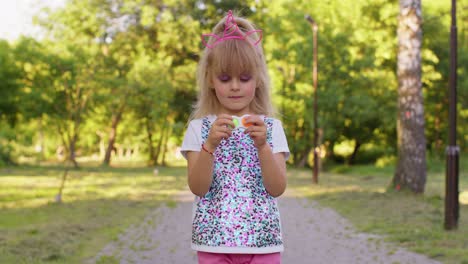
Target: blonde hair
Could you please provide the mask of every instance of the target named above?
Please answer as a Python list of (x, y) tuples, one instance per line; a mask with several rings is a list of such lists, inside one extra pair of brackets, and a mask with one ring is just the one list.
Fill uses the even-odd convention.
[[(257, 81), (254, 98), (250, 105), (251, 111), (255, 114), (260, 114), (268, 116), (272, 116), (274, 112), (271, 100), (270, 89), (270, 80), (263, 52), (260, 43), (256, 46), (252, 44), (259, 36), (256, 34), (248, 35), (249, 41), (236, 39), (226, 40), (219, 43), (212, 48), (205, 48), (199, 62), (197, 71), (198, 99), (195, 105), (190, 119), (201, 118), (210, 114), (217, 114), (220, 108), (220, 103), (217, 98), (213, 87), (211, 87), (211, 81), (213, 77), (223, 73), (233, 76), (237, 76), (243, 73), (248, 73), (255, 77)], [(234, 19), (240, 30), (244, 33), (256, 29), (252, 23), (242, 17), (234, 16)], [(226, 17), (224, 17), (213, 29), (212, 33), (222, 37), (224, 29)], [(213, 44), (213, 38), (208, 43)]]

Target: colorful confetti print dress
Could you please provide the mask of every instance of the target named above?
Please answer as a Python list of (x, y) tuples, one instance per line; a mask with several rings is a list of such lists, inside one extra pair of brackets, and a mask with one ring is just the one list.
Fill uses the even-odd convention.
[[(207, 194), (197, 199), (193, 218), (192, 235), (192, 248), (198, 251), (225, 253), (270, 253), (283, 251), (283, 245), (280, 224), (280, 217), (276, 199), (268, 194), (263, 184), (257, 149), (249, 135), (243, 133), (243, 128), (236, 128), (228, 139), (222, 140), (214, 153), (215, 158), (212, 184)], [(267, 142), (273, 149), (272, 134), (273, 118), (264, 118), (267, 129)], [(207, 117), (202, 120), (202, 142), (206, 141), (211, 125), (210, 121)]]

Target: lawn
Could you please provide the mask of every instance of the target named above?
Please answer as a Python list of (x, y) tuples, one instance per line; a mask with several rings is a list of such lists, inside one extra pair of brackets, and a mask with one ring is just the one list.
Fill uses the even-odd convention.
[(468, 263), (468, 176), (466, 169), (468, 164), (465, 160), (460, 167), (460, 217), (457, 230), (451, 231), (445, 231), (443, 227), (444, 221), (445, 172), (443, 161), (431, 161), (428, 167), (428, 173), (425, 194), (420, 195), (392, 190), (387, 190), (393, 174), (393, 167), (377, 168), (373, 166), (335, 166), (325, 173), (321, 173), (319, 177), (319, 185), (312, 185), (312, 170), (290, 170), (289, 188), (325, 206), (333, 208), (353, 223), (358, 230), (381, 235), (387, 240), (445, 263)]
[(127, 167), (109, 168), (84, 166), (79, 170), (70, 170), (62, 197), (63, 201), (61, 204), (54, 202), (63, 172), (63, 167), (20, 167), (0, 169), (0, 240), (0, 263), (81, 263), (86, 259), (95, 255), (105, 244), (117, 238), (118, 234), (128, 226), (141, 220), (147, 212), (163, 203), (171, 203), (170, 196), (185, 187), (185, 167), (159, 168), (158, 175), (154, 174), (153, 168), (137, 168)]
[[(89, 165), (69, 172), (63, 195), (63, 203), (54, 203), (64, 168), (59, 166), (23, 166), (0, 169), (0, 256), (0, 263), (80, 263), (96, 254), (103, 246), (117, 238), (118, 234), (131, 225), (143, 219), (144, 215), (164, 203), (174, 204), (170, 197), (186, 186), (185, 167), (160, 167), (156, 176), (152, 168), (139, 166), (103, 167)], [(468, 263), (468, 184), (465, 163), (461, 164), (460, 182), (461, 202), (459, 226), (457, 230), (448, 232), (443, 230), (445, 181), (443, 162), (430, 164), (425, 195), (385, 190), (392, 176), (392, 168), (377, 168), (373, 166), (333, 166), (320, 174), (318, 186), (311, 183), (312, 171), (307, 169), (288, 169), (288, 188), (325, 206), (333, 208), (353, 223), (359, 230), (382, 235), (387, 240), (446, 263)]]

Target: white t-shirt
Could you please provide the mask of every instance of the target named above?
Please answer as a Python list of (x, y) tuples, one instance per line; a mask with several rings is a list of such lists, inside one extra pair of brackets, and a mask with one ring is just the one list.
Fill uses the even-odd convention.
[[(181, 153), (186, 159), (186, 153), (189, 151), (201, 151), (202, 137), (202, 119), (193, 119), (189, 124), (185, 134), (181, 149)], [(284, 153), (286, 161), (288, 159), (290, 154), (285, 134), (282, 125), (281, 121), (277, 119), (273, 119), (272, 134), (273, 149), (272, 150), (273, 153)], [(215, 121), (216, 117), (215, 115), (209, 115), (208, 119), (211, 123)]]

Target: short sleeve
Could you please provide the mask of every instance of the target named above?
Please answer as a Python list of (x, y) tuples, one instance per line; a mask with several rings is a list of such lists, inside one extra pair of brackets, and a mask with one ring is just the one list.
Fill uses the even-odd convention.
[(201, 149), (202, 140), (201, 131), (202, 120), (200, 119), (195, 119), (190, 122), (186, 131), (180, 151), (184, 158), (186, 158), (186, 153), (189, 151), (195, 151), (199, 152)]
[(290, 153), (287, 141), (282, 124), (280, 120), (274, 119), (273, 125), (272, 128), (272, 133), (273, 153), (279, 153), (283, 152), (285, 154), (285, 158), (287, 161), (288, 157), (289, 159)]

